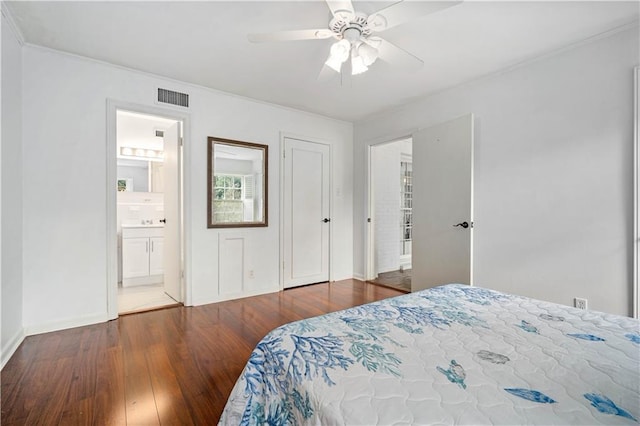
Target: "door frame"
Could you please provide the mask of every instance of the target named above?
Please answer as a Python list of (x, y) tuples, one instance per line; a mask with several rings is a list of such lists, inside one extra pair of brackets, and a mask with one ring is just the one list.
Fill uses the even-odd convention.
[[(295, 139), (303, 141), (327, 146), (329, 149), (329, 201), (329, 216), (333, 222), (334, 214), (333, 168), (334, 162), (334, 151), (330, 142), (326, 140), (285, 132), (280, 132), (280, 140), (278, 152), (279, 166), (279, 178), (280, 182), (279, 187), (279, 206), (280, 208), (279, 221), (280, 228), (279, 233), (279, 244), (280, 248), (279, 265), (279, 291), (285, 290), (284, 283), (284, 246), (285, 242), (284, 229), (284, 204), (285, 182), (284, 178), (285, 166), (284, 162), (285, 144), (285, 139)], [(334, 226), (330, 226), (329, 229), (328, 279), (330, 283), (334, 281), (333, 267), (333, 260)]]
[(106, 187), (107, 191), (106, 204), (106, 249), (106, 304), (108, 320), (118, 318), (117, 297), (118, 279), (117, 266), (117, 198), (114, 183), (117, 178), (117, 110), (124, 110), (162, 117), (182, 122), (183, 143), (182, 148), (182, 160), (179, 169), (181, 195), (181, 205), (178, 210), (181, 224), (180, 229), (180, 262), (183, 275), (181, 286), (181, 295), (185, 306), (191, 305), (190, 254), (191, 229), (189, 209), (191, 197), (191, 184), (189, 174), (183, 172), (189, 169), (191, 156), (190, 147), (190, 114), (172, 109), (133, 103), (107, 98), (106, 135)]
[(365, 212), (366, 216), (364, 219), (364, 265), (364, 281), (369, 281), (375, 279), (375, 230), (373, 224), (375, 220), (375, 200), (373, 194), (373, 182), (371, 162), (372, 160), (372, 149), (376, 146), (397, 142), (408, 139), (412, 139), (413, 131), (408, 134), (404, 133), (400, 136), (375, 139), (366, 143), (365, 181)]

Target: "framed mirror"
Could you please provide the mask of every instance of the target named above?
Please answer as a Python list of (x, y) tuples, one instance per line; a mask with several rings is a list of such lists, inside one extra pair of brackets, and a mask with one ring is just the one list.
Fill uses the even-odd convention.
[(253, 227), (268, 227), (268, 146), (259, 144), (212, 137), (208, 137), (208, 171), (207, 175), (208, 199), (208, 228)]

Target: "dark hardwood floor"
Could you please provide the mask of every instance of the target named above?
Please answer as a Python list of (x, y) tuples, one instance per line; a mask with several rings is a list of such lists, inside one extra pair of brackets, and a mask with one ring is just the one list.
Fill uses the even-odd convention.
[(179, 307), (125, 316), (107, 323), (27, 337), (1, 372), (1, 425), (149, 425), (216, 424), (234, 384), (255, 345), (270, 330), (285, 323), (403, 294), (396, 290), (352, 280), (289, 289), (283, 292), (190, 308)]

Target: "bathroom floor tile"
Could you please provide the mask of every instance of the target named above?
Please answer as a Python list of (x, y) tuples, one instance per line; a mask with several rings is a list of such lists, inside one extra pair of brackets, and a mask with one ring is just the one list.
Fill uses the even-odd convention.
[(161, 283), (156, 285), (149, 285), (129, 287), (118, 287), (118, 313), (122, 314), (149, 310), (170, 305), (174, 305), (178, 303), (164, 292), (164, 287)]

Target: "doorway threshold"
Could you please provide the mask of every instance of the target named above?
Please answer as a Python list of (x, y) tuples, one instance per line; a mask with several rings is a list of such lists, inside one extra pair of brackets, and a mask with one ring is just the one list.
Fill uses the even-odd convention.
[(162, 284), (156, 285), (151, 285), (128, 287), (122, 287), (118, 288), (118, 315), (136, 313), (172, 307), (183, 305), (166, 294)]
[(182, 303), (174, 302), (173, 304), (144, 308), (137, 310), (128, 311), (119, 313), (118, 316), (124, 316), (131, 315), (148, 312), (161, 310), (173, 308), (178, 307), (182, 307), (183, 305)]

